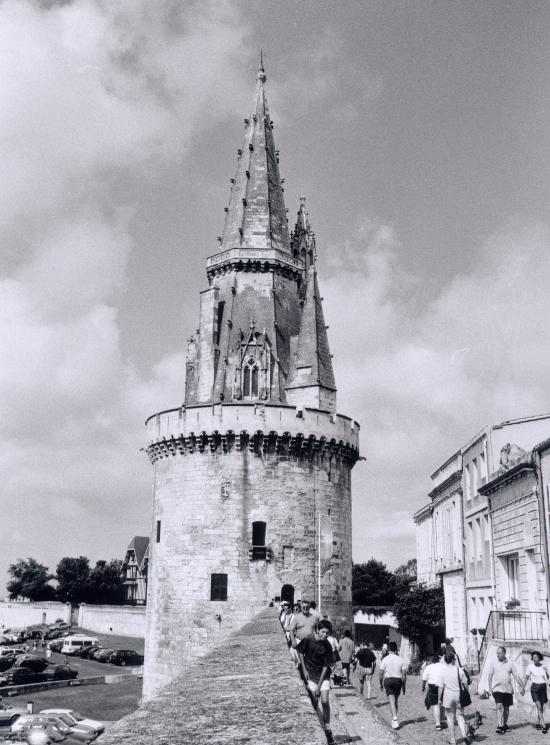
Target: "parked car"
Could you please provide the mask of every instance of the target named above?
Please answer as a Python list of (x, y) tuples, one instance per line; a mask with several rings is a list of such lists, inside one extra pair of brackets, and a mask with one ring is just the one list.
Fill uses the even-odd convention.
[(0, 646), (3, 645), (5, 645), (9, 643), (7, 637), (3, 636), (0, 636)]
[(75, 735), (79, 732), (92, 733), (92, 737), (88, 740), (94, 739), (105, 731), (105, 727), (104, 723), (98, 720), (89, 719), (84, 717), (75, 710), (69, 709), (56, 708), (54, 709), (44, 709), (41, 713), (60, 716), (65, 723), (72, 728)]
[(65, 737), (71, 734), (70, 728), (55, 715), (40, 713), (27, 714), (29, 713), (20, 716), (10, 727), (11, 732), (14, 733), (20, 732), (34, 725), (54, 725)]
[(17, 657), (13, 663), (14, 668), (25, 668), (33, 670), (37, 672), (42, 672), (48, 665), (48, 661), (40, 656), (29, 654), (25, 654)]
[(67, 665), (61, 664), (56, 665), (48, 665), (43, 671), (46, 676), (48, 680), (75, 679), (78, 675), (78, 670), (71, 668)]
[(10, 727), (11, 734), (26, 734), (31, 730), (39, 728), (46, 730), (49, 738), (54, 742), (62, 742), (67, 736), (71, 735), (71, 729), (63, 722), (58, 718), (52, 715), (45, 715), (41, 714), (26, 714), (19, 717)]
[(36, 672), (27, 668), (12, 668), (0, 675), (0, 687), (29, 684), (32, 683), (44, 682), (48, 678), (43, 672)]
[(96, 661), (103, 662), (107, 662), (110, 656), (115, 650), (111, 648), (100, 648), (90, 657)]
[(122, 666), (131, 665), (142, 665), (145, 657), (134, 650), (115, 650), (109, 657), (108, 661), (113, 664)]
[(25, 641), (25, 631), (21, 629), (15, 630), (7, 631), (3, 632), (3, 636), (7, 639), (7, 644), (17, 644), (21, 643)]
[(48, 629), (50, 630), (46, 631), (43, 638), (47, 640), (60, 638), (61, 637), (65, 634), (65, 630), (55, 629)]
[(21, 648), (5, 648), (0, 650), (0, 659), (5, 658), (10, 658), (15, 659), (17, 656), (26, 654), (25, 650)]
[(64, 641), (62, 638), (58, 638), (60, 639), (55, 639), (50, 642), (49, 643), (50, 649), (54, 652), (60, 652), (62, 648)]
[(91, 655), (100, 649), (101, 649), (101, 645), (99, 643), (98, 645), (94, 645), (90, 647), (84, 647), (80, 650), (79, 655), (82, 659), (87, 659), (91, 658)]
[(18, 717), (27, 712), (24, 708), (18, 707), (7, 706), (0, 702), (0, 726), (8, 726), (15, 722)]
[(47, 628), (41, 629), (34, 628), (32, 629), (28, 628), (25, 632), (25, 640), (35, 640), (42, 639), (44, 633), (46, 632)]

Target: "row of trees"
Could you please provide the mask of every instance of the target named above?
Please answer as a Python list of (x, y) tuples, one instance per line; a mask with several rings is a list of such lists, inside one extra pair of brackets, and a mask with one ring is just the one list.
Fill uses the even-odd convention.
[[(25, 598), (32, 601), (53, 600), (75, 604), (84, 602), (102, 604), (120, 604), (124, 602), (125, 596), (122, 572), (122, 560), (114, 559), (109, 562), (100, 559), (92, 568), (88, 557), (63, 557), (58, 564), (55, 574), (50, 573), (49, 569), (32, 557), (21, 559), (10, 565), (8, 571), (11, 578), (7, 585), (10, 599)], [(52, 581), (57, 582), (56, 586), (52, 585)]]
[(353, 565), (352, 594), (354, 606), (372, 609), (381, 606), (390, 607), (397, 621), (398, 631), (412, 641), (421, 652), (428, 636), (437, 636), (441, 633), (444, 620), (444, 596), (441, 586), (428, 587), (416, 584), (416, 560), (412, 559), (399, 567), (393, 572), (389, 571), (383, 562), (372, 559), (366, 563)]

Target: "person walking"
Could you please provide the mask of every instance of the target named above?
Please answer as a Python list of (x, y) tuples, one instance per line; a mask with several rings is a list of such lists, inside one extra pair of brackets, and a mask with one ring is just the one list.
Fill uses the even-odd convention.
[(466, 745), (470, 745), (472, 739), (468, 735), (464, 716), (463, 705), (460, 699), (461, 688), (467, 688), (469, 682), (466, 673), (460, 666), (455, 664), (456, 660), (455, 655), (450, 652), (446, 652), (440, 665), (438, 687), (438, 703), (444, 708), (450, 735), (450, 745), (456, 745), (455, 730), (455, 719), (458, 725)]
[(522, 695), (525, 691), (522, 681), (518, 675), (513, 664), (506, 657), (506, 648), (500, 645), (497, 649), (497, 660), (490, 664), (488, 671), (488, 682), (489, 690), (493, 697), (496, 703), (497, 725), (496, 733), (501, 735), (510, 730), (508, 726), (509, 709), (513, 704), (513, 680), (514, 678)]
[(531, 661), (526, 670), (526, 675), (524, 683), (524, 688), (526, 688), (528, 681), (532, 682), (530, 690), (532, 699), (536, 707), (537, 713), (537, 719), (536, 730), (542, 730), (543, 735), (548, 732), (548, 726), (545, 722), (544, 715), (544, 706), (548, 701), (547, 688), (550, 678), (548, 671), (542, 664), (543, 656), (540, 652), (534, 651), (531, 655)]
[(331, 645), (328, 641), (328, 637), (332, 630), (329, 621), (321, 620), (312, 637), (305, 637), (299, 640), (293, 631), (291, 631), (292, 646), (298, 651), (304, 662), (304, 673), (307, 686), (315, 703), (318, 717), (326, 736), (328, 745), (335, 745), (330, 725), (330, 678), (333, 654)]
[(318, 621), (316, 616), (311, 613), (309, 601), (303, 600), (301, 604), (301, 612), (294, 613), (291, 621), (290, 622), (290, 630), (298, 639), (313, 638), (315, 629)]
[(426, 692), (425, 699), (425, 705), (428, 710), (431, 708), (434, 717), (436, 730), (440, 730), (447, 726), (443, 707), (439, 703), (439, 694), (438, 689), (441, 672), (441, 661), (439, 655), (435, 654), (432, 658), (431, 662), (425, 666), (422, 675), (422, 692)]
[(359, 648), (355, 654), (355, 658), (358, 664), (357, 668), (357, 672), (359, 680), (359, 691), (362, 696), (366, 684), (366, 699), (370, 701), (372, 690), (372, 681), (376, 666), (376, 657), (374, 653), (370, 648), (365, 641), (361, 641)]
[(401, 693), (405, 694), (406, 686), (406, 664), (402, 657), (397, 654), (397, 645), (394, 641), (390, 641), (388, 645), (388, 655), (381, 660), (379, 677), (380, 683), (380, 690), (385, 689), (386, 695), (388, 699), (392, 716), (392, 720), (391, 725), (393, 729), (399, 729), (398, 712), (398, 700)]
[(347, 628), (344, 632), (344, 636), (339, 644), (339, 652), (343, 670), (344, 670), (346, 676), (347, 684), (351, 686), (350, 671), (350, 666), (355, 650), (354, 643), (351, 637), (351, 631)]

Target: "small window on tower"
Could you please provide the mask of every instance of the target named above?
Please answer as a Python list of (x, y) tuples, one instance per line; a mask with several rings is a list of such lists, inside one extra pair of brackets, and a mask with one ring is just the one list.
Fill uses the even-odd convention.
[(211, 601), (227, 601), (228, 574), (211, 574)]
[(243, 393), (243, 397), (249, 399), (258, 397), (259, 385), (259, 365), (257, 361), (254, 357), (250, 357), (243, 366), (243, 382), (242, 387)]
[(161, 522), (159, 519), (156, 523), (156, 542), (158, 543), (160, 542), (161, 530)]

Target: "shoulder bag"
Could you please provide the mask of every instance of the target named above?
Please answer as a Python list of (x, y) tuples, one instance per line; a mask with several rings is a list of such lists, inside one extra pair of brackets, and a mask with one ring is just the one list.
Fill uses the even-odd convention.
[(468, 688), (464, 686), (461, 680), (460, 674), (460, 670), (461, 669), (457, 668), (457, 673), (459, 685), (459, 702), (461, 707), (463, 708), (468, 706), (472, 703), (470, 694)]

